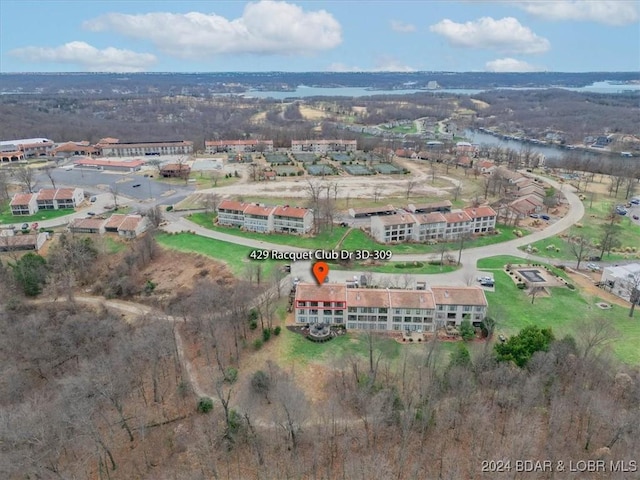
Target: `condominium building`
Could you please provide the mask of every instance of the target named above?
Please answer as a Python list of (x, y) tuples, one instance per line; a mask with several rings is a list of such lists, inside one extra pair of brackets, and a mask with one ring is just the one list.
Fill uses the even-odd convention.
[(486, 317), (488, 304), (483, 289), (479, 287), (434, 287), (424, 290), (407, 290), (368, 288), (348, 288), (343, 284), (327, 284), (319, 285), (308, 283), (297, 284), (295, 296), (295, 320), (297, 324), (318, 323), (345, 325), (347, 329), (393, 331), (413, 331), (432, 332), (447, 326), (459, 326), (463, 320), (468, 320), (477, 327)]
[(10, 203), (12, 215), (32, 215), (41, 210), (74, 209), (84, 201), (84, 191), (80, 188), (61, 188), (59, 189), (42, 189), (36, 193), (19, 193), (14, 195)]
[(222, 152), (235, 153), (268, 152), (273, 152), (274, 149), (272, 140), (253, 140), (227, 140), (205, 141), (205, 152), (208, 154), (213, 154)]
[(141, 156), (180, 155), (189, 155), (193, 153), (193, 142), (185, 140), (176, 140), (156, 142), (121, 142), (117, 139), (113, 138), (103, 138), (94, 146), (101, 152), (103, 156), (112, 157)]
[(445, 212), (435, 212), (422, 214), (416, 213), (403, 213), (381, 216), (371, 216), (371, 234), (379, 243), (418, 242), (424, 242), (442, 240), (452, 240), (458, 238), (462, 235), (475, 234), (489, 232), (495, 229), (497, 214), (491, 207), (483, 206)]
[(316, 153), (339, 152), (351, 152), (357, 150), (357, 140), (292, 140), (291, 145), (291, 151), (295, 153), (298, 152), (312, 152)]
[(310, 209), (288, 206), (269, 206), (261, 204), (253, 204), (224, 199), (217, 207), (217, 221), (218, 225), (236, 226), (247, 230), (266, 233), (271, 232), (302, 234), (309, 233), (313, 228), (313, 213)]
[(30, 158), (35, 158), (49, 155), (55, 143), (52, 140), (45, 138), (31, 138), (27, 139), (23, 139), (0, 141), (0, 162), (5, 163), (14, 162)]

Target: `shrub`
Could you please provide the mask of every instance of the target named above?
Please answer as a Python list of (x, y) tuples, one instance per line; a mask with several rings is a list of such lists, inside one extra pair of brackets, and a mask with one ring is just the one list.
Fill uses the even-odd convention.
[(257, 327), (257, 321), (255, 320), (251, 320), (249, 324), (249, 326), (251, 330), (255, 330)]
[(526, 288), (526, 284), (521, 282), (516, 284), (517, 288), (522, 290)]
[(230, 366), (226, 368), (224, 373), (225, 381), (232, 384), (233, 382), (234, 384), (237, 379), (238, 375), (238, 370), (234, 367)]
[(209, 412), (213, 409), (213, 401), (211, 398), (207, 397), (201, 397), (198, 402), (197, 407), (198, 412), (205, 414)]
[(170, 205), (166, 207), (166, 211), (168, 212), (173, 210), (173, 206)]
[(271, 330), (268, 328), (264, 328), (262, 334), (262, 338), (264, 342), (266, 342), (270, 339), (271, 335)]
[(262, 339), (258, 338), (259, 339), (255, 339), (252, 344), (255, 350), (260, 350), (258, 349), (262, 348), (263, 344), (264, 343)]
[(572, 284), (567, 284), (567, 287), (571, 290), (575, 290), (576, 287)]
[(279, 335), (281, 331), (281, 327), (280, 326), (276, 326), (274, 329), (273, 333), (276, 337), (277, 336)]

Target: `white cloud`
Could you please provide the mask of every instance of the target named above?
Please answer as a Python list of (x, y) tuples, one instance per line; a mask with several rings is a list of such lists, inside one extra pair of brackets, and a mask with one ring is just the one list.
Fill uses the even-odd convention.
[(638, 22), (640, 18), (638, 3), (634, 1), (608, 0), (603, 1), (591, 0), (558, 0), (548, 1), (538, 0), (536, 1), (527, 1), (515, 2), (518, 6), (534, 16), (549, 20), (560, 20), (589, 21), (614, 26), (621, 26)]
[(550, 47), (550, 42), (545, 38), (538, 36), (527, 27), (520, 24), (518, 20), (512, 17), (507, 17), (497, 20), (490, 17), (484, 17), (465, 23), (455, 23), (447, 18), (431, 26), (430, 30), (445, 37), (451, 45), (458, 47), (485, 49), (494, 49), (506, 53), (535, 54), (546, 52)]
[(392, 30), (397, 32), (404, 33), (416, 32), (416, 27), (415, 25), (396, 20), (391, 20), (391, 26)]
[(496, 72), (530, 72), (543, 71), (543, 68), (532, 65), (527, 62), (511, 58), (502, 58), (486, 62), (485, 67), (485, 71)]
[(194, 12), (179, 14), (158, 12), (134, 15), (110, 13), (85, 22), (82, 26), (92, 31), (113, 31), (129, 37), (149, 40), (163, 52), (181, 58), (200, 58), (222, 54), (259, 54), (306, 55), (336, 47), (342, 40), (340, 24), (325, 10), (306, 12), (297, 5), (278, 1), (265, 0), (246, 5), (241, 18), (230, 20), (219, 15)]
[(137, 53), (132, 51), (110, 47), (101, 50), (81, 41), (73, 41), (58, 47), (38, 47), (32, 46), (15, 49), (9, 53), (13, 56), (27, 62), (41, 62), (60, 63), (77, 65), (82, 71), (99, 72), (143, 72), (156, 62), (156, 56), (146, 53)]

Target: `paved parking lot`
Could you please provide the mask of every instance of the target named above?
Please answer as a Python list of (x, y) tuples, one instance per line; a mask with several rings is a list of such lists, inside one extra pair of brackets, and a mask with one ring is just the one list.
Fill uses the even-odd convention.
[[(164, 204), (173, 204), (195, 191), (195, 187), (186, 185), (162, 183), (155, 180), (157, 172), (150, 172), (155, 177), (145, 176), (145, 172), (127, 173), (100, 171), (89, 169), (74, 168), (68, 171), (63, 168), (58, 168), (52, 171), (52, 175), (57, 187), (66, 186), (75, 186), (83, 188), (89, 194), (96, 194), (110, 192), (113, 187), (119, 194), (140, 201), (147, 201), (151, 199)], [(51, 188), (51, 182), (45, 173), (39, 172), (36, 177), (38, 182), (36, 187)]]

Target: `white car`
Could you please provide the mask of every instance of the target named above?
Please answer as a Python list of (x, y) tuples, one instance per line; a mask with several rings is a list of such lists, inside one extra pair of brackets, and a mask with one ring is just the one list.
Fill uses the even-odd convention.
[(593, 263), (587, 263), (586, 265), (587, 269), (591, 270), (592, 271), (599, 271), (600, 269), (601, 268), (597, 265)]
[(484, 282), (494, 282), (493, 278), (488, 276), (482, 276), (477, 278), (477, 281), (481, 283)]

